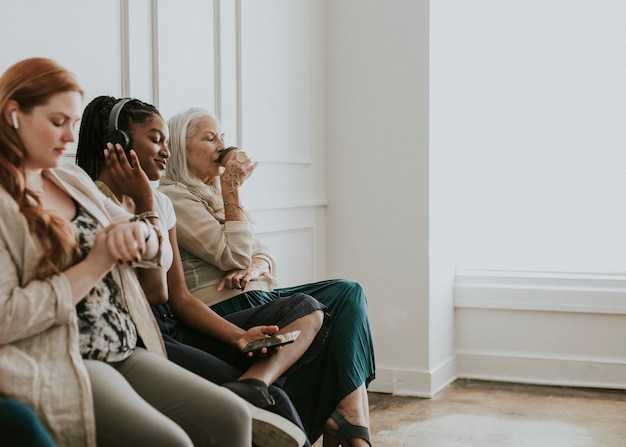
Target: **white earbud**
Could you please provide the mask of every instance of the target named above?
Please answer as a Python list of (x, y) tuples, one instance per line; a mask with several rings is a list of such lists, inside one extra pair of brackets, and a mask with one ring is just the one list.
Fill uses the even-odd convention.
[(18, 129), (19, 127), (18, 119), (17, 118), (17, 114), (16, 110), (14, 110), (11, 112), (11, 116), (13, 124), (14, 129)]

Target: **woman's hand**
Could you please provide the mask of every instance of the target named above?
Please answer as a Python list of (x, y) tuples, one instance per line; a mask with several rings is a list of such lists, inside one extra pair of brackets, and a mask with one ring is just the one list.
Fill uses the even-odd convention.
[(238, 269), (229, 271), (220, 282), (217, 289), (218, 292), (225, 288), (230, 289), (235, 289), (244, 290), (250, 281), (255, 281), (262, 275), (259, 269), (252, 267), (252, 268), (240, 270)]
[(231, 157), (226, 164), (224, 169), (220, 176), (220, 182), (222, 194), (222, 198), (224, 203), (224, 217), (225, 221), (246, 221), (246, 216), (243, 208), (241, 205), (239, 197), (239, 188), (243, 183), (252, 173), (259, 163), (256, 162), (252, 163), (248, 158), (242, 163), (237, 161), (237, 157)]
[[(242, 351), (250, 342), (267, 338), (276, 333), (280, 328), (274, 324), (269, 326), (259, 326), (253, 327), (248, 330), (241, 336), (237, 342), (237, 346)], [(247, 357), (264, 357), (268, 355), (271, 355), (279, 351), (282, 347), (279, 346), (268, 349), (267, 347), (257, 351), (247, 353)]]
[(149, 179), (141, 167), (139, 160), (134, 150), (129, 150), (130, 161), (120, 144), (114, 145), (107, 142), (107, 148), (104, 153), (105, 157), (105, 167), (114, 183), (115, 190), (134, 199), (138, 210), (152, 210), (153, 194)]
[(245, 289), (249, 282), (257, 280), (262, 276), (270, 272), (270, 267), (268, 262), (264, 258), (258, 257), (253, 257), (251, 267), (247, 269), (237, 269), (229, 271), (220, 282), (217, 289), (218, 292), (224, 289), (224, 288), (245, 290)]
[(141, 221), (130, 222), (128, 221), (117, 221), (112, 223), (103, 230), (106, 235), (106, 246), (111, 257), (118, 263), (135, 263), (140, 261), (146, 248), (146, 240), (149, 235), (150, 229), (146, 223)]
[(83, 261), (72, 266), (64, 271), (70, 283), (72, 292), (72, 299), (75, 305), (84, 298), (99, 280), (105, 275), (118, 263), (131, 263), (140, 260), (146, 244), (145, 240), (150, 230), (144, 222), (116, 221), (97, 233), (87, 256)]
[(236, 189), (242, 185), (245, 180), (249, 177), (258, 165), (258, 162), (252, 162), (248, 158), (243, 164), (236, 160), (236, 157), (232, 157), (228, 161), (223, 171), (220, 175), (220, 182), (223, 187)]

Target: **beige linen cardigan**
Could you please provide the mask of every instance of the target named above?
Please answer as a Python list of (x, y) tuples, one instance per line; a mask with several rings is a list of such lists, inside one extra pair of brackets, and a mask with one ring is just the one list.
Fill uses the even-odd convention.
[(248, 283), (245, 292), (254, 290), (271, 291), (278, 284), (275, 278), (276, 270), (276, 261), (268, 249), (255, 235), (251, 224), (247, 221), (230, 221), (223, 224), (212, 215), (208, 204), (192, 192), (182, 183), (160, 185), (159, 190), (171, 199), (176, 215), (176, 233), (187, 286), (194, 295), (209, 306), (225, 301), (241, 293), (241, 290), (225, 288), (218, 292), (218, 285), (227, 272), (234, 269), (246, 269), (250, 267), (253, 258), (263, 258), (269, 265), (270, 273)]
[[(13, 198), (4, 189), (0, 187), (0, 395), (18, 399), (32, 408), (50, 432), (60, 447), (96, 446), (94, 411), (89, 378), (79, 350), (77, 316), (72, 302), (70, 285), (65, 275), (57, 275), (38, 281), (34, 273), (43, 252), (39, 240), (30, 233), (25, 220)], [(68, 164), (43, 173), (64, 190), (102, 225), (107, 226), (112, 220), (129, 217), (128, 213), (103, 196), (85, 172), (77, 166)], [(160, 333), (132, 268), (124, 265), (111, 271), (121, 287), (126, 304), (140, 336), (148, 350), (166, 356)]]

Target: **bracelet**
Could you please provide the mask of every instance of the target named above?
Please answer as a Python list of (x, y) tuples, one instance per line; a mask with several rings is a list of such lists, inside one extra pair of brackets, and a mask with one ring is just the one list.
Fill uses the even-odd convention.
[(238, 204), (234, 203), (224, 203), (224, 207), (230, 206), (234, 206), (238, 208), (242, 211), (244, 211), (244, 207)]
[(161, 217), (154, 211), (146, 211), (137, 215), (138, 218), (154, 218), (158, 219)]
[(143, 222), (148, 228), (148, 233), (144, 241), (146, 243), (150, 240), (151, 236), (151, 230), (154, 226), (146, 219), (148, 218), (144, 216), (140, 215), (136, 215), (131, 218), (129, 222)]

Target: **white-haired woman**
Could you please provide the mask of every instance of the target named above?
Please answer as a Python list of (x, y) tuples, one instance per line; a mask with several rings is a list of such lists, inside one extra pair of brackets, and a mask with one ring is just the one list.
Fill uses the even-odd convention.
[(220, 122), (207, 110), (192, 108), (173, 116), (168, 122), (170, 134), (170, 159), (159, 189), (172, 199), (178, 220), (177, 235), (188, 286), (193, 293), (219, 314), (225, 315), (296, 293), (306, 293), (326, 305), (333, 322), (324, 348), (309, 366), (287, 377), (284, 388), (298, 409), (311, 443), (324, 433), (324, 446), (350, 445), (354, 447), (370, 445), (368, 401), (366, 387), (375, 375), (374, 353), (366, 299), (363, 289), (357, 282), (342, 279), (325, 281), (286, 288), (276, 288), (274, 257), (256, 236), (240, 199), (239, 190), (245, 180), (257, 166), (248, 159), (231, 157), (222, 169), (219, 156), (225, 151), (224, 135)]

